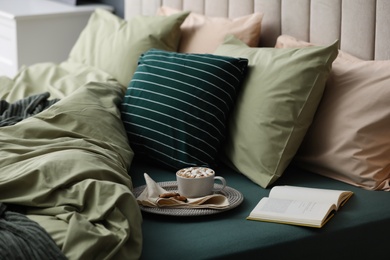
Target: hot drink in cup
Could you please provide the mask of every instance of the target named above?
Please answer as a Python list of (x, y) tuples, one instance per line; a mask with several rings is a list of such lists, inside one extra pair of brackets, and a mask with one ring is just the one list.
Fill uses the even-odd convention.
[[(206, 167), (189, 167), (177, 171), (176, 176), (179, 194), (186, 197), (190, 198), (201, 197), (209, 195), (215, 192), (223, 190), (226, 186), (226, 182), (224, 178), (220, 176), (215, 176), (215, 172), (211, 169)], [(219, 180), (222, 185), (218, 189), (214, 188), (215, 180)]]

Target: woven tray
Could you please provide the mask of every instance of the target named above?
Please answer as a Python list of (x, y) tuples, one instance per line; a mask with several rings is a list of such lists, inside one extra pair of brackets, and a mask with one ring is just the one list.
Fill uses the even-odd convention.
[[(242, 194), (238, 191), (228, 186), (227, 186), (221, 191), (215, 193), (217, 194), (221, 194), (227, 197), (229, 203), (229, 207), (222, 209), (197, 208), (162, 208), (148, 207), (140, 205), (140, 208), (142, 211), (156, 214), (176, 216), (200, 216), (220, 213), (234, 208), (241, 204), (244, 198)], [(163, 188), (168, 191), (177, 191), (177, 181), (171, 181), (169, 182), (158, 182), (157, 184)], [(145, 185), (134, 188), (134, 194), (137, 198), (142, 192), (145, 189), (146, 185)], [(215, 184), (215, 188), (219, 188), (222, 186), (219, 184)]]

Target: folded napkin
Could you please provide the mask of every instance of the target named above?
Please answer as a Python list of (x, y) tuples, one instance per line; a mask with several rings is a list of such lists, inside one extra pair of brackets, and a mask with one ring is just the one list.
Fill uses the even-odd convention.
[(177, 200), (172, 198), (160, 198), (159, 195), (170, 192), (160, 186), (146, 173), (144, 173), (145, 183), (146, 181), (146, 186), (144, 190), (137, 198), (138, 204), (149, 207), (160, 207), (183, 208), (200, 208), (223, 209), (229, 207), (229, 202), (227, 198), (223, 195), (219, 194), (214, 194), (202, 197), (196, 198), (187, 198), (187, 202)]

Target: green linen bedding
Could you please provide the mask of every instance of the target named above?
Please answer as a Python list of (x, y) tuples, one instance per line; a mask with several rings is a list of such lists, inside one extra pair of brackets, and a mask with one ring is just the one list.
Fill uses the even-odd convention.
[(133, 152), (128, 143), (118, 108), (138, 60), (139, 55), (151, 48), (155, 48), (172, 51), (176, 50), (180, 39), (180, 26), (189, 12), (167, 17), (139, 17), (126, 21), (102, 9), (94, 12), (85, 28), (69, 54), (69, 59), (61, 63), (38, 63), (21, 69), (14, 78), (3, 77), (0, 70), (0, 100), (10, 103), (42, 93), (50, 93), (50, 99), (61, 100), (40, 113), (11, 126), (0, 127), (0, 204), (21, 207), (29, 218), (43, 227), (69, 259), (138, 259), (141, 253), (142, 241), (141, 223), (142, 219), (140, 211), (132, 192), (132, 182), (127, 171), (133, 159)]
[(61, 63), (39, 63), (26, 67), (21, 68), (18, 73), (14, 78), (10, 78), (0, 75), (0, 100), (5, 100), (9, 102), (14, 102), (32, 95), (45, 92), (49, 92), (51, 98), (63, 98), (68, 95), (81, 86), (91, 81), (100, 82), (115, 82), (115, 79), (107, 73), (90, 66), (79, 63), (69, 61), (65, 61)]
[(141, 252), (141, 215), (132, 191), (132, 182), (127, 172), (133, 158), (133, 152), (128, 144), (118, 108), (125, 89), (119, 84), (115, 83), (109, 75), (77, 64), (64, 63), (59, 65), (39, 64), (22, 70), (14, 79), (0, 78), (0, 98), (12, 101), (33, 94), (49, 90), (53, 97), (62, 99), (41, 113), (13, 125), (0, 128), (0, 202), (21, 207), (29, 218), (39, 224), (46, 230), (68, 259), (138, 259)]

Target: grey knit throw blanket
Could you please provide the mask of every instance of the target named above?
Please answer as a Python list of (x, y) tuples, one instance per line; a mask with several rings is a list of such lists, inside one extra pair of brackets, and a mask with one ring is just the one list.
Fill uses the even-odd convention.
[(0, 202), (0, 259), (5, 259), (9, 260), (18, 259), (22, 260), (27, 259), (35, 260), (50, 259), (57, 260), (66, 259), (60, 249), (55, 243), (50, 236), (39, 224), (20, 213), (7, 210), (7, 206)]
[(58, 101), (59, 99), (48, 100), (50, 95), (48, 92), (44, 92), (44, 93), (33, 95), (17, 101), (11, 104), (4, 100), (0, 100), (0, 127), (12, 125), (24, 119), (34, 115), (44, 110), (50, 106)]

